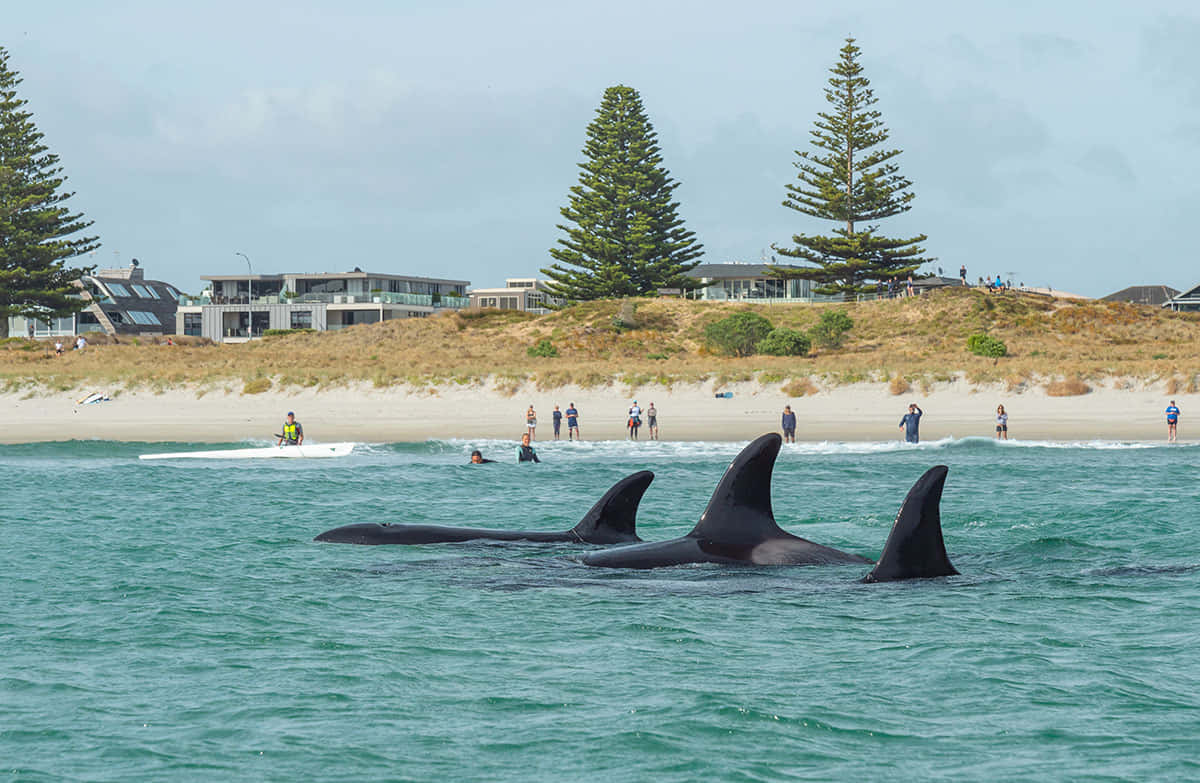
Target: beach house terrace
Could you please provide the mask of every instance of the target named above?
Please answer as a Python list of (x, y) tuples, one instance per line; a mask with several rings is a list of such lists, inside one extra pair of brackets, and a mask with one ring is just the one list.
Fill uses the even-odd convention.
[(218, 342), (239, 342), (261, 336), (267, 329), (310, 329), (325, 331), (401, 318), (426, 317), (443, 309), (458, 309), (467, 306), (466, 289), (470, 281), (363, 272), (358, 268), (348, 273), (298, 273), (201, 276), (210, 286), (200, 297), (182, 299), (177, 316), (178, 329), (181, 334), (206, 337)]
[(474, 308), (492, 308), (518, 310), (541, 314), (549, 313), (551, 307), (558, 307), (566, 304), (566, 300), (552, 294), (546, 281), (534, 278), (507, 278), (505, 288), (476, 289), (469, 292), (470, 306)]

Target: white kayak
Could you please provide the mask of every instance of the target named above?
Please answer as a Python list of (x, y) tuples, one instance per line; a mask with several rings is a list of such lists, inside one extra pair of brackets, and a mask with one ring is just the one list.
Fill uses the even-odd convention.
[(342, 443), (332, 443), (274, 446), (238, 449), (150, 454), (139, 455), (140, 460), (181, 459), (262, 459), (285, 458), (332, 458), (349, 456), (356, 444), (350, 441)]

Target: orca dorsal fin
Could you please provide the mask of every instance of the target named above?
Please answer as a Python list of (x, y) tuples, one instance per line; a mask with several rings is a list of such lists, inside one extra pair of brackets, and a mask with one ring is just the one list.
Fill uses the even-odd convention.
[(636, 534), (636, 516), (641, 499), (655, 476), (651, 471), (640, 471), (622, 479), (612, 486), (593, 506), (570, 532), (582, 542), (595, 544), (634, 543), (642, 541)]
[(774, 519), (771, 501), (771, 483), (773, 468), (782, 443), (781, 437), (775, 433), (768, 433), (757, 438), (744, 448), (733, 460), (722, 477), (697, 525), (688, 536), (721, 543), (752, 544), (774, 537), (787, 536), (779, 527)]
[(881, 555), (874, 569), (864, 578), (864, 582), (876, 582), (947, 576), (959, 573), (950, 562), (945, 549), (940, 520), (940, 501), (948, 471), (947, 466), (935, 466), (924, 473), (909, 491), (898, 513)]

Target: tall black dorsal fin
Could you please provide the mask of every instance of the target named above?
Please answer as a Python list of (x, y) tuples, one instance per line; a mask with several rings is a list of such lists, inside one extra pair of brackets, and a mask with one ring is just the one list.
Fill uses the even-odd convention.
[(727, 544), (750, 545), (769, 538), (789, 535), (778, 527), (773, 515), (771, 500), (771, 483), (773, 468), (783, 440), (777, 433), (768, 433), (759, 437), (746, 446), (732, 461), (719, 483), (698, 523), (688, 536)]
[(948, 560), (943, 539), (940, 518), (940, 501), (948, 471), (947, 466), (935, 466), (920, 477), (910, 490), (899, 511), (876, 567), (864, 578), (865, 582), (876, 582), (955, 575), (959, 573)]
[(640, 471), (622, 479), (612, 486), (571, 531), (580, 541), (597, 544), (633, 543), (642, 541), (636, 533), (636, 516), (641, 499), (655, 476), (651, 471)]

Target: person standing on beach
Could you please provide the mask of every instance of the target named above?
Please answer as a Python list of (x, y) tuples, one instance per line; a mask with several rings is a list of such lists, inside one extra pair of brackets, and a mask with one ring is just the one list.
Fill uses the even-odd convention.
[(965, 264), (960, 266), (959, 274), (961, 286), (967, 286), (967, 282), (966, 278), (967, 274)]
[(641, 409), (635, 399), (629, 410), (628, 415), (628, 420), (629, 436), (631, 440), (638, 440), (638, 432), (641, 422)]
[(649, 435), (652, 440), (658, 440), (657, 411), (653, 402), (652, 401), (646, 411)]
[(558, 405), (555, 405), (552, 415), (553, 431), (554, 440), (560, 440), (560, 431), (563, 414), (560, 410)]
[(302, 425), (296, 420), (294, 412), (288, 411), (277, 446), (285, 445), (302, 445), (304, 438)]
[(60, 340), (55, 342), (55, 356), (62, 356), (64, 351), (63, 344)]
[(790, 405), (786, 405), (781, 418), (781, 425), (783, 432), (785, 442), (795, 443), (796, 416)]
[(1177, 438), (1177, 425), (1180, 414), (1180, 410), (1176, 405), (1175, 400), (1171, 400), (1169, 405), (1166, 409), (1168, 432), (1168, 442), (1176, 442)]
[(914, 289), (913, 282), (911, 274), (907, 277), (906, 286), (906, 297), (914, 297)]
[(908, 407), (908, 413), (904, 415), (899, 425), (899, 427), (905, 430), (905, 442), (916, 444), (919, 443), (919, 421), (924, 412), (914, 403)]
[(535, 410), (533, 405), (531, 404), (526, 411), (525, 418), (527, 429), (527, 434), (530, 439), (535, 438), (535, 433), (537, 421)]
[(1002, 403), (997, 409), (996, 438), (1006, 440), (1008, 439), (1008, 425), (1007, 427), (1008, 416)]
[(581, 440), (578, 424), (578, 412), (572, 401), (565, 413), (567, 419), (568, 435), (568, 440), (576, 439)]
[(536, 452), (530, 443), (531, 437), (529, 433), (522, 435), (522, 440), (517, 452), (518, 462), (523, 463), (527, 462), (540, 463), (539, 459)]

